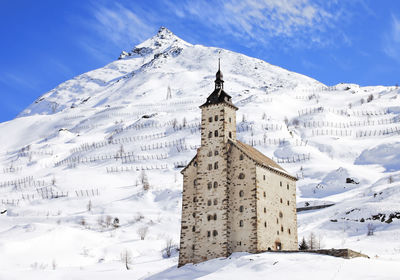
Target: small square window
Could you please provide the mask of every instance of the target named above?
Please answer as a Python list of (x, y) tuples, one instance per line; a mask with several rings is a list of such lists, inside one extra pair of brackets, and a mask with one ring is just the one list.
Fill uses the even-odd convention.
[(212, 122), (212, 117), (209, 117), (209, 122)]

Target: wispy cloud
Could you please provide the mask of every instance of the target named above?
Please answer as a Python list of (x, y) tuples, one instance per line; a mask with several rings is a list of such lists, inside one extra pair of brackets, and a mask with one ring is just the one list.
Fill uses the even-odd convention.
[(349, 11), (331, 2), (326, 5), (326, 1), (310, 0), (266, 0), (262, 1), (252, 0), (231, 0), (214, 2), (199, 0), (192, 0), (176, 6), (170, 5), (174, 11), (176, 16), (183, 18), (195, 18), (216, 31), (221, 32), (249, 42), (253, 41), (258, 43), (269, 44), (272, 39), (279, 39), (284, 41), (289, 46), (323, 46), (331, 44), (339, 38), (339, 41), (344, 44), (350, 44), (351, 40), (338, 30), (334, 30), (337, 24)]
[(391, 27), (389, 31), (385, 34), (384, 35), (384, 42), (383, 49), (386, 54), (387, 55), (392, 58), (400, 62), (400, 19), (393, 15), (392, 16)]

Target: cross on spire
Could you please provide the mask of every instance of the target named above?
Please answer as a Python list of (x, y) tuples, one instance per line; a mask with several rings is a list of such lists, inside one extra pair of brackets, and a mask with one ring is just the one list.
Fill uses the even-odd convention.
[(223, 89), (223, 83), (224, 83), (223, 79), (223, 75), (220, 69), (220, 57), (218, 60), (218, 70), (216, 74), (215, 87), (215, 89)]

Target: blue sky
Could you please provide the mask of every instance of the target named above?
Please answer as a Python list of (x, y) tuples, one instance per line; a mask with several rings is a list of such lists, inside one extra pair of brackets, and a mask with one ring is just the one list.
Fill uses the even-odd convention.
[(400, 0), (280, 0), (174, 1), (162, 0), (142, 1), (36, 0), (0, 0), (0, 122), (11, 119), (41, 95), (64, 81), (87, 71), (98, 68), (116, 59), (122, 50), (129, 50), (144, 40), (154, 35), (160, 26), (165, 26), (181, 38), (191, 43), (224, 48), (262, 59), (268, 62), (314, 78), (328, 85), (349, 82), (365, 85), (391, 85), (400, 84)]

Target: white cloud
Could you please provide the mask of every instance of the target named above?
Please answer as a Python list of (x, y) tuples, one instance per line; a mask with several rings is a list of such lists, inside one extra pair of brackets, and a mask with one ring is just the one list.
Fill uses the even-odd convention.
[(386, 54), (399, 62), (400, 62), (400, 19), (393, 15), (392, 18), (390, 31), (385, 34), (384, 37), (384, 45), (383, 49)]
[(337, 22), (342, 19), (345, 13), (345, 8), (338, 8), (339, 4), (318, 0), (235, 0), (219, 1), (189, 0), (174, 7), (175, 14), (180, 17), (193, 18), (199, 21), (218, 32), (231, 35), (239, 39), (261, 43), (268, 44), (271, 39), (282, 39), (288, 41), (285, 43), (295, 46), (301, 44), (302, 46), (327, 45), (332, 44), (337, 38), (345, 44), (350, 44), (350, 41), (344, 37), (343, 33), (335, 29)]

